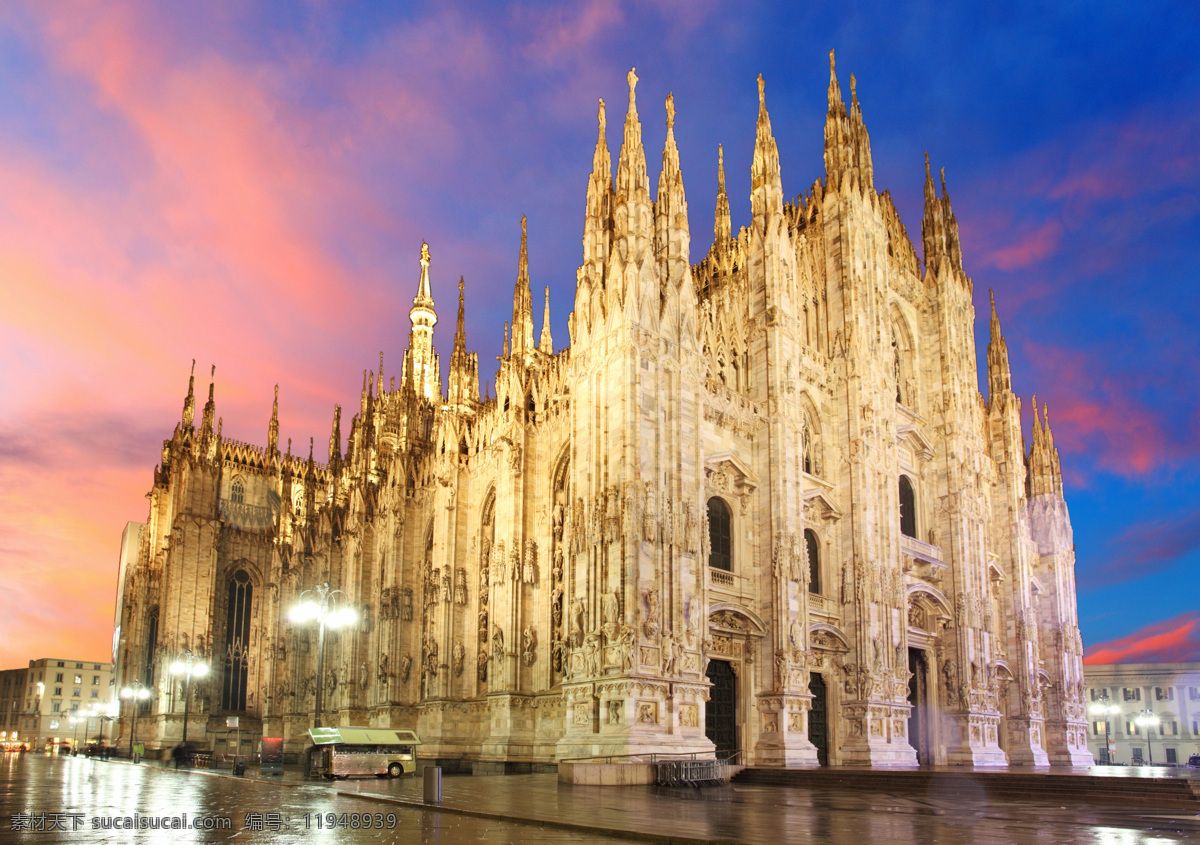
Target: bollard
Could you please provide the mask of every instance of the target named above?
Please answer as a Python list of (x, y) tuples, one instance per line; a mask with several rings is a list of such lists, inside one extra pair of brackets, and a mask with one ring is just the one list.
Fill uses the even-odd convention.
[(424, 802), (428, 803), (441, 804), (442, 790), (441, 781), (442, 771), (440, 767), (428, 766), (423, 769), (424, 777), (423, 785), (424, 791)]

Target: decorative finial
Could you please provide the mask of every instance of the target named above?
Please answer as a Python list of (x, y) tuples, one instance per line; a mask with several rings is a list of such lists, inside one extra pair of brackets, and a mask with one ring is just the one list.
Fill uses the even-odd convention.
[(430, 263), (430, 255), (428, 245), (427, 243), (423, 241), (421, 249), (421, 259), (422, 263)]
[(463, 298), (464, 294), (465, 277), (460, 275), (459, 289), (460, 299), (460, 303)]
[(279, 386), (277, 383), (274, 387), (274, 395), (275, 401), (277, 404), (279, 391)]
[(830, 66), (831, 76), (835, 74), (835, 52), (833, 48), (829, 52), (829, 60)]
[(606, 126), (605, 105), (603, 98), (599, 98), (598, 105), (598, 115), (599, 133), (602, 138), (604, 134)]
[(851, 72), (850, 79), (852, 98), (852, 100), (856, 99), (856, 79), (855, 75)]
[(669, 93), (666, 100), (667, 122), (667, 129), (672, 131), (675, 117), (675, 110), (673, 97), (673, 93)]
[(211, 369), (210, 378), (214, 378), (215, 380), (215, 364), (213, 364)]
[(631, 68), (627, 75), (630, 97), (632, 101), (635, 94), (635, 89), (638, 79), (638, 78), (635, 72), (635, 68)]
[(757, 78), (759, 98), (760, 108), (765, 108), (765, 82), (761, 72)]
[(725, 187), (725, 177), (723, 161), (723, 145), (718, 145), (718, 186), (720, 191), (724, 191)]

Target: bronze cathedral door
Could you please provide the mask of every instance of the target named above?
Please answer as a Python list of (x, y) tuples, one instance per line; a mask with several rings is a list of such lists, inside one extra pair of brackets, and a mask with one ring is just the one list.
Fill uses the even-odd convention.
[(707, 677), (712, 683), (709, 693), (710, 697), (706, 709), (706, 735), (715, 745), (718, 758), (723, 758), (734, 754), (737, 750), (736, 709), (736, 677), (729, 662), (715, 659), (709, 662)]
[(813, 695), (808, 721), (808, 739), (816, 747), (819, 765), (824, 766), (828, 765), (827, 698), (826, 685), (822, 673), (812, 672), (810, 676), (809, 692)]

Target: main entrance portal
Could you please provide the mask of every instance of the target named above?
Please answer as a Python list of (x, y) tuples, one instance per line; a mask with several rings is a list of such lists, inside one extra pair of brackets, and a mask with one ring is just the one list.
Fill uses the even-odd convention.
[(731, 756), (737, 751), (736, 710), (736, 677), (729, 662), (715, 659), (710, 661), (706, 674), (712, 685), (709, 692), (710, 697), (706, 707), (706, 736), (716, 745), (716, 753), (719, 758)]
[(827, 692), (823, 674), (814, 671), (810, 675), (809, 691), (813, 696), (808, 721), (808, 739), (816, 747), (819, 765), (824, 766), (828, 765), (827, 696)]
[(909, 741), (917, 753), (918, 764), (927, 765), (932, 762), (928, 739), (929, 725), (927, 660), (923, 649), (908, 648), (908, 657), (910, 677), (908, 702), (911, 706), (908, 728)]

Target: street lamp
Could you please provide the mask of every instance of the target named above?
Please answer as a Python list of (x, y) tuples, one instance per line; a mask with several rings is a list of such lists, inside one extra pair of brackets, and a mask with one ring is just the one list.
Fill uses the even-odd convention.
[(1136, 724), (1146, 730), (1147, 745), (1149, 760), (1149, 765), (1153, 766), (1152, 744), (1150, 731), (1160, 723), (1160, 719), (1148, 708), (1141, 711), (1135, 719)]
[(130, 759), (135, 762), (134, 754), (134, 739), (136, 730), (137, 710), (139, 703), (150, 697), (150, 692), (140, 681), (136, 680), (131, 685), (124, 688), (120, 694), (122, 698), (130, 699), (132, 708), (130, 742)]
[(1105, 752), (1103, 756), (1103, 763), (1111, 763), (1110, 756), (1112, 750), (1112, 742), (1109, 717), (1120, 713), (1120, 707), (1111, 703), (1107, 691), (1103, 691), (1095, 702), (1090, 706), (1089, 710), (1094, 715), (1104, 717), (1105, 733), (1104, 731)]
[[(73, 728), (73, 749), (77, 754), (77, 734), (79, 719), (74, 715), (70, 715), (69, 720)], [(85, 726), (85, 744), (86, 742), (86, 735), (87, 731)]]
[(189, 650), (183, 652), (179, 660), (175, 661), (171, 667), (172, 674), (185, 674), (185, 706), (182, 742), (186, 746), (190, 703), (190, 686), (193, 677), (204, 677), (208, 671), (208, 666)]
[(354, 623), (358, 616), (354, 609), (344, 604), (337, 606), (341, 600), (337, 599), (339, 595), (345, 598), (346, 594), (340, 590), (330, 590), (330, 584), (326, 581), (314, 588), (301, 593), (299, 603), (291, 609), (288, 616), (292, 622), (301, 623), (316, 619), (319, 625), (318, 658), (316, 682), (314, 727), (321, 727), (321, 714), (323, 683), (323, 665), (325, 634), (326, 627), (334, 629)]

